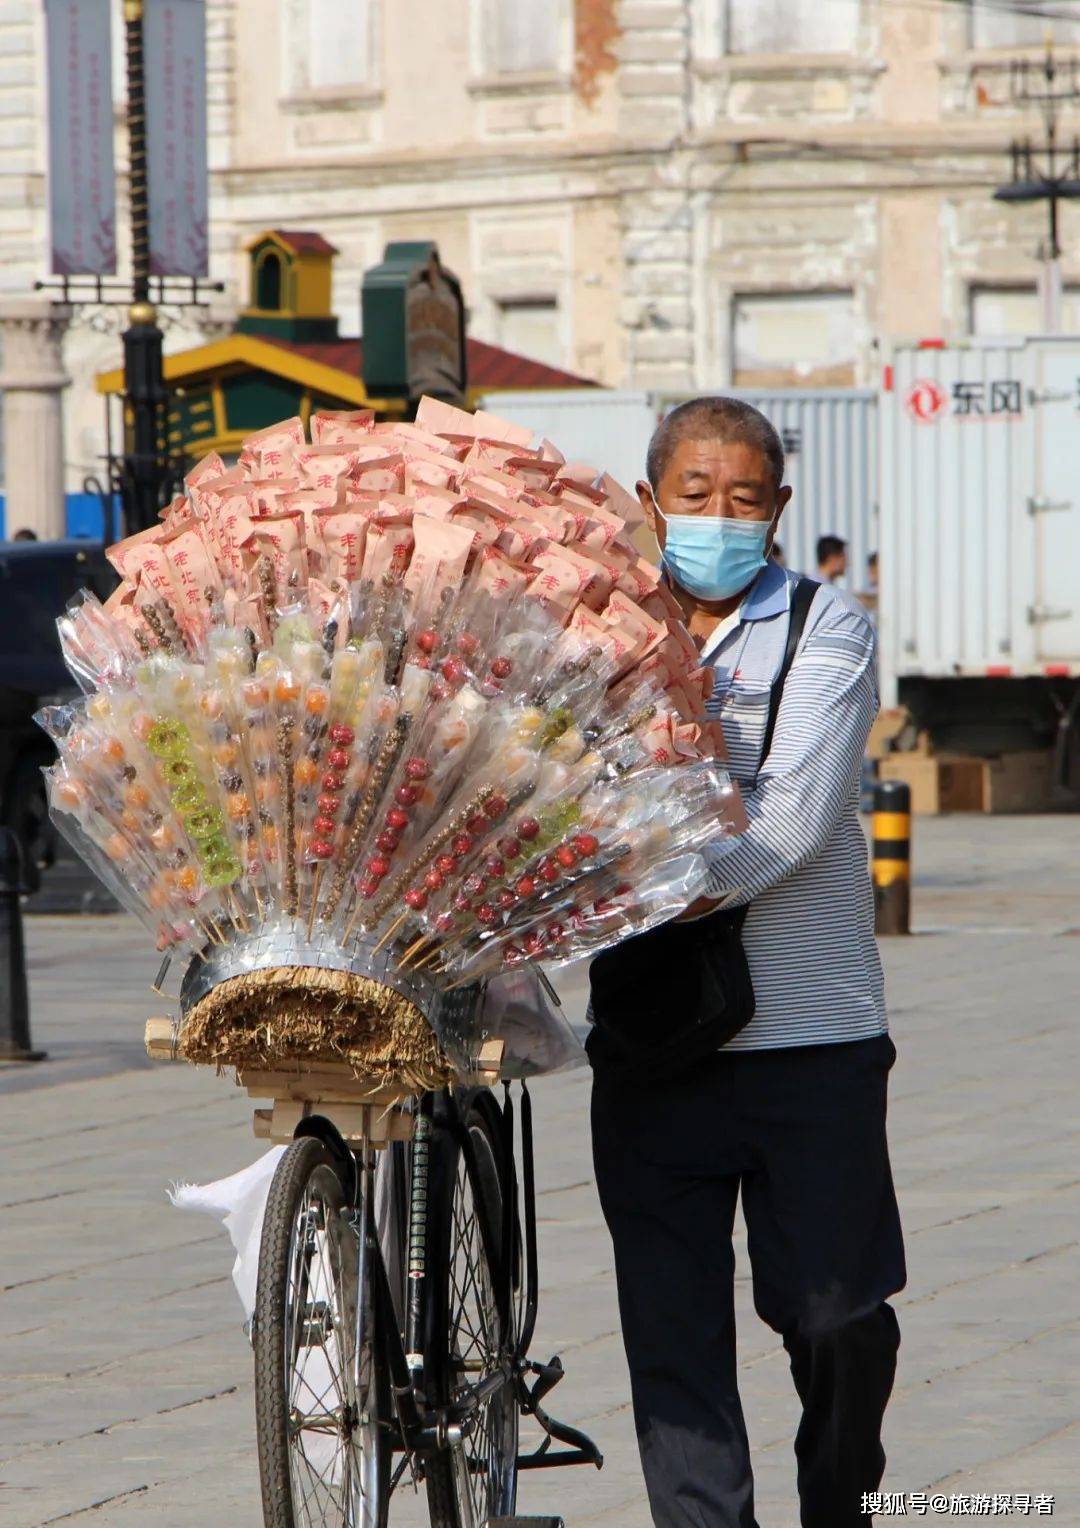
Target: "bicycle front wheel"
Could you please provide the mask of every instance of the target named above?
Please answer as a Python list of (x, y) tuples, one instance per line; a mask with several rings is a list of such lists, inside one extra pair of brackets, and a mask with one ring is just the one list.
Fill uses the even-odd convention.
[[(502, 1173), (497, 1106), (489, 1094), (479, 1094), (461, 1114), (476, 1168), (475, 1179), (468, 1171), (460, 1140), (447, 1125), (436, 1125), (432, 1140), (428, 1264), (432, 1287), (429, 1351), (440, 1403), (450, 1403), (507, 1367), (512, 1340), (499, 1317), (496, 1283), (504, 1213), (510, 1213), (510, 1194)], [(465, 1438), (429, 1457), (425, 1467), (431, 1528), (481, 1528), (489, 1519), (513, 1515), (516, 1501), (519, 1416), (515, 1387), (509, 1379), (483, 1402)], [(493, 1234), (496, 1257), (489, 1257), (480, 1226), (481, 1205)]]
[(371, 1284), (363, 1236), (366, 1206), (349, 1207), (332, 1155), (320, 1140), (308, 1137), (292, 1143), (283, 1155), (272, 1180), (263, 1226), (253, 1331), (257, 1433), (265, 1526), (273, 1528), (386, 1528), (389, 1493), (389, 1383), (375, 1331)]

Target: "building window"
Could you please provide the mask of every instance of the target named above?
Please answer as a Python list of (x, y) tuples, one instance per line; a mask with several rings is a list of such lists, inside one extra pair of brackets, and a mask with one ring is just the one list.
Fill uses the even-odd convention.
[(564, 18), (564, 0), (483, 0), (483, 42), (486, 70), (495, 75), (557, 70), (563, 57), (562, 37)]
[[(1043, 330), (1041, 302), (1034, 284), (976, 285), (970, 289), (969, 315), (970, 333), (975, 337), (988, 339), (1036, 334)], [(1070, 285), (1063, 289), (1061, 307), (1062, 331), (1068, 333), (1080, 332), (1080, 286)]]
[[(971, 7), (971, 43), (975, 49), (1031, 47), (1042, 45), (1048, 34), (1057, 42), (1069, 45), (1080, 45), (1080, 5), (1073, 0), (1054, 0), (1054, 4), (1047, 4), (1045, 0), (1011, 0), (1007, 5), (998, 0), (973, 0)], [(1077, 19), (1070, 19), (1071, 12)]]
[(556, 366), (563, 364), (563, 350), (559, 306), (556, 299), (547, 295), (499, 300), (496, 304), (497, 343), (505, 349)]
[(848, 386), (855, 381), (854, 306), (852, 292), (737, 294), (732, 303), (732, 371), (734, 384), (747, 387), (798, 386)]
[(726, 0), (726, 44), (728, 52), (734, 54), (757, 54), (830, 53), (855, 51), (858, 32), (859, 0), (770, 0)]
[(374, 0), (287, 0), (285, 15), (285, 75), (291, 92), (344, 90), (371, 84), (374, 71)]

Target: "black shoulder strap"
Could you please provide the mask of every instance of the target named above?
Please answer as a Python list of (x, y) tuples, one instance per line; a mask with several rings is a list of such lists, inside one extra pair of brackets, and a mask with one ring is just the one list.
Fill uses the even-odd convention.
[(803, 634), (810, 609), (820, 585), (818, 581), (801, 575), (795, 583), (790, 604), (788, 632), (784, 655), (780, 668), (771, 688), (768, 714), (761, 752), (760, 772), (769, 755), (786, 680), (792, 666), (798, 645)]

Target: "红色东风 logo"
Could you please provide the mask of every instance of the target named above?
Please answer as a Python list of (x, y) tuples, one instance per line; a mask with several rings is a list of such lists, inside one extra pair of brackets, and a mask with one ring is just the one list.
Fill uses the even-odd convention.
[(934, 423), (948, 410), (949, 395), (946, 389), (932, 379), (922, 378), (914, 382), (905, 396), (904, 405), (910, 417), (917, 423)]

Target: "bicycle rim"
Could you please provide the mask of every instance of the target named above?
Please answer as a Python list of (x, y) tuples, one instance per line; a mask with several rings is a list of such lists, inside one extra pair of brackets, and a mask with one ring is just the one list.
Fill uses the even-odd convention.
[[(472, 1184), (462, 1152), (455, 1150), (454, 1179), (449, 1201), (449, 1256), (447, 1264), (448, 1399), (452, 1400), (497, 1370), (505, 1352), (495, 1295), (494, 1278), (484, 1249)], [(491, 1518), (513, 1514), (516, 1498), (518, 1431), (518, 1411), (515, 1390), (509, 1383), (483, 1406), (471, 1432), (429, 1465), (432, 1522), (452, 1522), (455, 1528), (480, 1528)], [(495, 1146), (483, 1117), (473, 1112), (468, 1123), (480, 1187), (497, 1237), (502, 1214), (503, 1198)]]
[(272, 1187), (264, 1225), (255, 1323), (257, 1412), (265, 1517), (268, 1528), (380, 1528), (385, 1521), (384, 1462), (386, 1442), (380, 1438), (378, 1392), (369, 1284), (337, 1173), (322, 1143), (307, 1140), (294, 1143), (281, 1159)]

